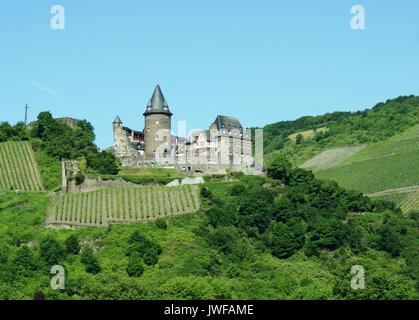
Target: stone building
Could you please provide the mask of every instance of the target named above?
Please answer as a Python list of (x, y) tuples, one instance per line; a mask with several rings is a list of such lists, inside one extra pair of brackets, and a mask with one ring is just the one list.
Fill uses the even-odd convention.
[(171, 166), (187, 172), (218, 172), (227, 170), (242, 171), (251, 167), (253, 163), (251, 137), (250, 130), (243, 128), (240, 122), (237, 118), (218, 115), (208, 130), (201, 130), (192, 133), (188, 139), (171, 135), (171, 123), (172, 113), (159, 85), (157, 85), (143, 115), (144, 119), (144, 131), (136, 131), (124, 126), (118, 115), (113, 123), (114, 141), (114, 152), (124, 166), (140, 167), (145, 166)]

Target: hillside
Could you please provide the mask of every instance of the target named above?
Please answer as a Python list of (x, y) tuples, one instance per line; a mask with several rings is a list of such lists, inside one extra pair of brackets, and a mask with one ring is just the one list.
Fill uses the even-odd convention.
[(27, 142), (11, 142), (0, 143), (0, 190), (40, 191), (44, 190), (43, 183), (35, 156), (30, 144)]
[[(201, 192), (202, 207), (197, 213), (171, 216), (148, 223), (115, 223), (106, 228), (46, 229), (43, 224), (50, 197), (43, 193), (0, 193), (0, 299), (30, 299), (38, 292), (42, 292), (46, 299), (261, 299), (417, 299), (415, 285), (417, 273), (415, 254), (418, 239), (414, 229), (416, 220), (404, 218), (391, 209), (383, 211), (361, 196), (347, 193), (328, 184), (312, 184), (312, 178), (307, 174), (305, 181), (297, 184), (291, 182), (285, 189), (278, 180), (245, 176), (236, 182), (211, 182), (204, 185)], [(355, 264), (362, 264), (367, 271), (366, 290), (350, 291), (351, 267)], [(49, 283), (50, 265), (62, 264), (66, 271), (66, 290), (52, 290)], [(374, 211), (364, 215), (342, 215), (342, 211), (363, 211), (367, 209)], [(295, 199), (300, 193), (296, 190), (305, 190), (306, 198)], [(390, 235), (385, 243), (381, 238), (385, 235)], [(301, 172), (296, 171), (295, 178), (301, 177)], [(302, 214), (308, 209), (309, 215)]]
[(147, 187), (129, 188), (113, 188), (105, 189), (84, 193), (58, 195), (53, 198), (47, 211), (47, 224), (52, 224), (76, 226), (85, 226), (107, 227), (112, 222), (122, 222), (145, 221), (155, 220), (177, 214), (192, 213), (199, 210), (200, 202), (198, 194), (197, 186), (166, 187), (152, 186)]
[[(343, 160), (335, 167), (323, 170), (320, 169), (316, 174), (319, 178), (334, 180), (346, 188), (357, 190), (380, 197), (384, 199), (393, 200), (400, 204), (406, 209), (419, 209), (416, 189), (409, 188), (405, 191), (397, 189), (415, 186), (419, 186), (419, 125), (384, 141), (370, 145), (353, 155)], [(398, 195), (392, 196), (393, 192)], [(388, 191), (383, 194), (379, 192)]]
[[(388, 100), (384, 103), (379, 103), (370, 109), (354, 112), (335, 112), (317, 116), (308, 116), (292, 121), (284, 121), (264, 126), (264, 149), (268, 163), (278, 154), (284, 155), (298, 165), (302, 164), (327, 149), (375, 143), (385, 140), (406, 130), (419, 123), (419, 97), (413, 96), (406, 96)], [(293, 138), (299, 133), (303, 135), (302, 143), (296, 144)], [(307, 136), (307, 132), (312, 133)]]

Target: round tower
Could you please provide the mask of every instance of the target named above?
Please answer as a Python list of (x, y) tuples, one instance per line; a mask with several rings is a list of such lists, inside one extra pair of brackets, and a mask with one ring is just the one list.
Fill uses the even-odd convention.
[(165, 155), (165, 153), (170, 154), (171, 148), (171, 116), (174, 115), (170, 112), (169, 107), (163, 95), (159, 85), (157, 85), (151, 98), (147, 106), (146, 112), (143, 114), (145, 118), (144, 136), (145, 150), (145, 160), (155, 160), (157, 151), (160, 157)]
[(113, 122), (113, 126), (114, 146), (115, 154), (116, 156), (125, 154), (127, 150), (127, 140), (122, 127), (122, 122), (118, 115)]

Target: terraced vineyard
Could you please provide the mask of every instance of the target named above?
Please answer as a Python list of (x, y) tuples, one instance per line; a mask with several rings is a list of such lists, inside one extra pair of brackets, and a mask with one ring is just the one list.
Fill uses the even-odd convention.
[(199, 195), (197, 186), (164, 187), (160, 186), (149, 186), (145, 187), (125, 187), (104, 189), (86, 193), (73, 193), (56, 196), (49, 207), (47, 213), (47, 224), (51, 224), (79, 226), (107, 227), (109, 223), (116, 222), (148, 221), (172, 215), (197, 212), (200, 207)]
[(44, 191), (41, 175), (31, 146), (28, 142), (6, 142), (4, 143), (0, 143), (0, 189), (5, 190), (36, 191)]
[(344, 187), (370, 193), (391, 189), (419, 185), (419, 125), (418, 125), (397, 136), (382, 142), (368, 146), (353, 156), (346, 159), (337, 167), (319, 171), (316, 175), (320, 178), (334, 180)]
[(404, 211), (403, 212), (407, 213), (414, 210), (419, 211), (419, 190), (416, 190), (416, 191), (400, 193), (396, 193), (388, 195), (378, 196), (377, 198), (385, 200), (392, 201), (399, 204), (400, 208)]

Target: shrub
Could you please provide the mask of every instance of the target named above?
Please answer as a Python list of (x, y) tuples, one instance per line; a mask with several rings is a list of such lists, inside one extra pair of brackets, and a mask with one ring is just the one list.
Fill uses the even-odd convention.
[(133, 253), (129, 258), (128, 265), (126, 270), (129, 276), (132, 277), (141, 277), (144, 272), (144, 265), (143, 260), (139, 253)]
[(75, 177), (75, 181), (76, 185), (80, 185), (84, 183), (85, 179), (85, 177), (81, 171), (77, 172), (77, 173)]
[(74, 235), (70, 235), (66, 240), (65, 244), (67, 253), (72, 254), (78, 254), (80, 251), (80, 246), (77, 237)]
[(230, 195), (233, 196), (238, 196), (242, 194), (242, 193), (246, 191), (246, 187), (244, 185), (240, 184), (237, 184), (233, 186), (230, 191)]
[(95, 274), (99, 273), (101, 270), (101, 268), (96, 258), (93, 253), (93, 251), (91, 248), (87, 248), (83, 250), (81, 258), (81, 262), (85, 265), (85, 268), (86, 272), (90, 273)]
[(56, 265), (65, 255), (65, 249), (56, 239), (51, 236), (48, 236), (48, 237), (42, 240), (40, 244), (40, 256), (47, 265), (50, 266)]
[(148, 266), (154, 265), (158, 262), (158, 258), (162, 251), (161, 247), (156, 243), (148, 239), (142, 234), (138, 230), (134, 231), (129, 240), (129, 245), (125, 255), (130, 256), (134, 254), (138, 254)]
[(117, 159), (114, 154), (111, 153), (106, 151), (104, 151), (97, 153), (93, 153), (87, 156), (86, 160), (87, 162), (87, 166), (92, 169), (102, 174), (116, 175), (118, 172), (118, 164)]
[(206, 187), (202, 187), (200, 193), (203, 198), (207, 199), (211, 199), (213, 198), (213, 194), (212, 194), (211, 190), (210, 190)]
[(157, 228), (164, 230), (166, 230), (168, 226), (166, 221), (162, 219), (159, 219), (155, 221), (155, 224)]

